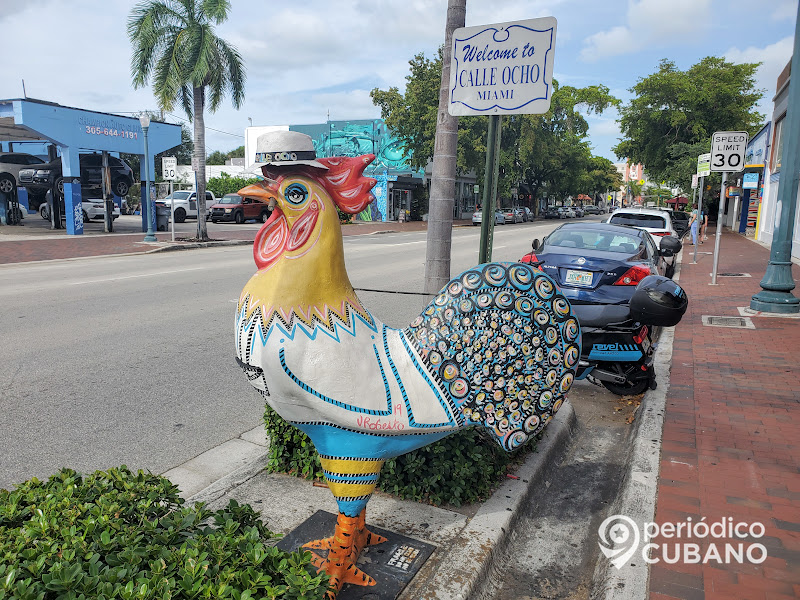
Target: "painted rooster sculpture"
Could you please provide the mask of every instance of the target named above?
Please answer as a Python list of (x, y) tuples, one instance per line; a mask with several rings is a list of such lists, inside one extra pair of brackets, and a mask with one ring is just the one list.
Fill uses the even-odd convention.
[(540, 270), (521, 263), (483, 263), (453, 279), (406, 329), (393, 329), (380, 322), (359, 302), (346, 272), (338, 208), (354, 215), (369, 205), (374, 180), (362, 176), (373, 155), (354, 158), (323, 158), (287, 166), (263, 165), (264, 180), (241, 190), (240, 195), (261, 197), (274, 205), (273, 213), (255, 237), (254, 256), (258, 271), (243, 288), (236, 311), (236, 358), (252, 384), (281, 417), (310, 436), (319, 455), (326, 479), (339, 507), (339, 515), (333, 537), (309, 543), (304, 547), (327, 551), (327, 556), (314, 555), (316, 566), (331, 575), (332, 598), (344, 584), (375, 585), (375, 581), (355, 565), (362, 548), (386, 540), (365, 528), (365, 507), (375, 487), (383, 461), (434, 442), (462, 428), (479, 424), (506, 450), (512, 450), (541, 431), (566, 399), (580, 353), (580, 330), (569, 304), (549, 277)]

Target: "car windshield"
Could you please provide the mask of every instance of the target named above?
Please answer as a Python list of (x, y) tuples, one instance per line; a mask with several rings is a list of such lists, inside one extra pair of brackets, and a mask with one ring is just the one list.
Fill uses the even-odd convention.
[(625, 225), (648, 228), (663, 229), (667, 226), (665, 218), (657, 215), (626, 213), (620, 213), (612, 216), (609, 222), (612, 224)]
[(610, 252), (631, 253), (636, 252), (640, 245), (641, 240), (637, 236), (614, 232), (590, 230), (558, 229), (545, 239), (545, 245), (566, 248), (586, 249)]
[(169, 199), (173, 198), (179, 200), (184, 200), (188, 199), (192, 192), (188, 191), (176, 191), (172, 194), (164, 199)]
[(220, 199), (219, 202), (221, 204), (241, 204), (241, 198), (238, 194), (236, 195), (227, 195)]

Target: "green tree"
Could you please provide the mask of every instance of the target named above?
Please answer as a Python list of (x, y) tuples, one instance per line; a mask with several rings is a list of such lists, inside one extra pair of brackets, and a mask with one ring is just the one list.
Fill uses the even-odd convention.
[[(204, 113), (207, 101), (210, 112), (217, 110), (226, 94), (230, 95), (233, 106), (239, 108), (244, 98), (245, 73), (241, 57), (235, 48), (215, 35), (214, 27), (227, 19), (230, 8), (230, 0), (148, 0), (134, 6), (126, 28), (133, 48), (131, 66), (134, 88), (144, 87), (152, 78), (152, 87), (160, 108), (170, 112), (178, 101), (194, 124), (194, 157), (197, 167), (198, 213), (205, 214), (206, 163)], [(198, 219), (197, 238), (203, 240), (208, 239), (205, 219)]]
[(225, 195), (231, 193), (236, 193), (241, 189), (258, 181), (257, 177), (250, 178), (234, 177), (222, 172), (219, 177), (209, 179), (208, 184), (208, 189), (213, 192), (216, 198), (220, 198)]
[(207, 165), (224, 165), (227, 159), (227, 154), (220, 151), (215, 151), (209, 154), (206, 161)]
[(643, 163), (649, 175), (658, 181), (665, 180), (675, 187), (688, 188), (692, 173), (696, 172), (697, 155), (710, 150), (711, 135), (716, 131), (736, 130), (754, 133), (761, 127), (764, 117), (755, 110), (764, 92), (755, 88), (755, 72), (760, 63), (733, 64), (717, 57), (706, 57), (686, 71), (678, 70), (674, 62), (662, 58), (657, 72), (639, 80), (630, 90), (635, 96), (627, 105), (621, 108), (619, 121), (623, 137), (614, 150), (618, 157), (626, 157), (631, 163)]

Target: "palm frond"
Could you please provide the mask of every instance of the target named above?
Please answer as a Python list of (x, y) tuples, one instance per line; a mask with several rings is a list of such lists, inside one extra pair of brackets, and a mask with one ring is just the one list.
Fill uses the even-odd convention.
[(212, 21), (216, 24), (220, 24), (226, 20), (231, 7), (231, 4), (229, 0), (202, 0), (200, 10)]

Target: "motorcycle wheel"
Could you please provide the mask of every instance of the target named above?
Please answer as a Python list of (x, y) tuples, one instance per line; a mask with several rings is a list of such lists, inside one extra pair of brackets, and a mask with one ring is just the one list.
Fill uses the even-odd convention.
[(624, 384), (618, 384), (613, 382), (601, 381), (602, 385), (607, 389), (613, 393), (621, 396), (630, 395), (637, 395), (643, 393), (649, 386), (649, 379), (646, 378), (635, 382), (627, 382)]

